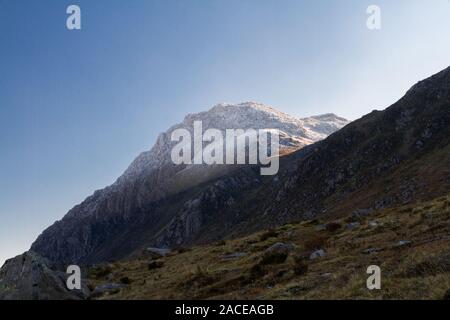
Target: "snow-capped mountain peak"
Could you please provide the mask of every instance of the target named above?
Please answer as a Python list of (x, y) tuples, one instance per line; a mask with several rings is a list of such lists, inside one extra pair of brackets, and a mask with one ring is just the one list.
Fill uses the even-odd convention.
[(181, 123), (175, 125), (165, 132), (159, 135), (157, 141), (151, 150), (140, 154), (118, 180), (120, 182), (135, 178), (152, 170), (159, 170), (161, 166), (171, 164), (170, 153), (175, 143), (171, 139), (171, 133), (177, 129), (183, 128), (192, 133), (194, 121), (202, 121), (203, 131), (212, 128), (225, 132), (226, 129), (277, 129), (280, 133), (280, 148), (286, 147), (298, 149), (322, 139), (346, 125), (348, 121), (333, 114), (327, 114), (300, 119), (266, 105), (254, 102), (246, 102), (238, 104), (222, 103), (213, 106), (210, 110), (198, 113), (188, 114)]

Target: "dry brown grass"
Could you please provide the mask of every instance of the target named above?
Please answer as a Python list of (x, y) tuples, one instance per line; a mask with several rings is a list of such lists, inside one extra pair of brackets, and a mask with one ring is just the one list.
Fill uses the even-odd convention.
[[(346, 220), (333, 221), (344, 226), (331, 233), (327, 231), (316, 231), (314, 224), (307, 222), (289, 225), (243, 238), (228, 241), (219, 245), (199, 246), (162, 258), (160, 268), (150, 270), (146, 259), (119, 262), (92, 270), (90, 277), (90, 287), (107, 282), (118, 282), (126, 277), (128, 286), (119, 292), (102, 298), (111, 299), (284, 299), (442, 299), (450, 288), (450, 195), (424, 203), (419, 203), (372, 213), (371, 215), (360, 219), (361, 227), (351, 230), (345, 228)], [(265, 249), (277, 242), (292, 242), (295, 248), (286, 258), (276, 264), (260, 264)], [(382, 272), (382, 290), (369, 291), (366, 287), (366, 268), (373, 264), (380, 265)], [(327, 255), (323, 258), (309, 261), (308, 254), (318, 248), (325, 248)], [(245, 251), (247, 255), (234, 259), (221, 259), (226, 254)], [(400, 240), (412, 241), (410, 246), (398, 247)], [(369, 221), (377, 221), (377, 226), (370, 226)]]

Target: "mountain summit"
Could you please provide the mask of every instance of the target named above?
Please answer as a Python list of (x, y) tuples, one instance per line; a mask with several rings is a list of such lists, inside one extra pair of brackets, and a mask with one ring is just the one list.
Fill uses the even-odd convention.
[(162, 166), (171, 162), (170, 157), (170, 150), (176, 144), (170, 140), (171, 133), (175, 130), (181, 128), (187, 129), (192, 134), (194, 121), (202, 121), (204, 130), (212, 128), (221, 130), (223, 133), (227, 129), (278, 129), (280, 133), (280, 142), (281, 148), (286, 147), (297, 149), (318, 141), (325, 138), (330, 134), (338, 130), (350, 122), (345, 119), (337, 116), (333, 114), (329, 114), (300, 119), (279, 111), (271, 107), (260, 103), (252, 102), (244, 102), (246, 103), (234, 104), (222, 103), (215, 106), (208, 111), (192, 114), (188, 114), (181, 123), (175, 125), (165, 132), (160, 134), (155, 145), (150, 151), (144, 152), (136, 158), (122, 176), (117, 180), (120, 182), (135, 178), (144, 173)]

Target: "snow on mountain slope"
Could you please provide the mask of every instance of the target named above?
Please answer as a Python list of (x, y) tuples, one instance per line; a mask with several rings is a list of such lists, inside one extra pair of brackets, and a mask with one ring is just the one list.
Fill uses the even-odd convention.
[(306, 134), (313, 140), (316, 141), (324, 139), (329, 135), (340, 129), (349, 123), (348, 120), (330, 113), (330, 114), (319, 115), (301, 119), (303, 126), (306, 130)]
[(239, 104), (218, 104), (208, 111), (194, 114), (188, 114), (185, 118), (182, 123), (173, 126), (164, 133), (160, 134), (155, 145), (150, 151), (144, 152), (137, 157), (125, 172), (118, 180), (118, 184), (134, 178), (135, 178), (150, 170), (156, 169), (171, 162), (170, 155), (171, 150), (175, 143), (170, 140), (171, 134), (175, 129), (184, 128), (193, 134), (193, 127), (194, 121), (202, 121), (203, 126), (203, 130), (211, 128), (219, 129), (224, 133), (226, 129), (278, 129), (280, 134), (280, 148), (290, 148), (297, 149), (326, 138), (330, 134), (338, 130), (347, 124), (348, 121), (333, 114), (329, 114), (300, 119), (279, 111), (273, 108), (259, 103), (251, 102), (246, 102)]

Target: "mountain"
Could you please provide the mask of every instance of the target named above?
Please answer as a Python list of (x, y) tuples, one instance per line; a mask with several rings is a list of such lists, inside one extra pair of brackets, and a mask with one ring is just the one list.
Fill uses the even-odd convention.
[[(204, 198), (208, 198), (213, 206), (220, 206), (225, 202), (229, 204), (233, 202), (232, 194), (259, 180), (259, 175), (251, 178), (247, 174), (234, 178), (237, 172), (247, 171), (249, 166), (227, 165), (175, 165), (170, 158), (171, 149), (176, 143), (171, 141), (171, 134), (175, 129), (184, 128), (192, 133), (194, 121), (202, 121), (203, 129), (214, 128), (223, 132), (227, 129), (278, 129), (280, 133), (280, 142), (281, 152), (290, 152), (300, 149), (325, 137), (348, 123), (345, 119), (330, 114), (302, 119), (296, 118), (261, 104), (249, 102), (236, 105), (220, 104), (205, 112), (187, 115), (182, 123), (176, 125), (160, 135), (152, 149), (139, 155), (124, 173), (113, 185), (98, 191), (68, 212), (66, 216), (43, 232), (30, 249), (55, 262), (64, 263), (90, 263), (122, 258), (135, 251), (151, 244), (162, 246), (175, 246), (194, 241), (208, 218), (199, 207)], [(221, 199), (213, 199), (216, 195)]]
[[(328, 135), (333, 125), (343, 125), (343, 120), (331, 114), (305, 119), (295, 119), (262, 105), (246, 104), (236, 106), (220, 105), (207, 112), (185, 117), (183, 124), (191, 124), (196, 119), (204, 119), (215, 125), (224, 122), (224, 126), (235, 124), (245, 128), (244, 124), (277, 127), (285, 133), (282, 146), (290, 152), (281, 152), (280, 169), (276, 176), (261, 176), (258, 165), (232, 166), (225, 170), (221, 168), (212, 173), (210, 168), (192, 173), (190, 166), (175, 166), (167, 161), (168, 133), (162, 134), (152, 150), (139, 156), (121, 178), (113, 185), (95, 193), (73, 209), (61, 220), (43, 232), (31, 247), (31, 253), (44, 257), (52, 264), (92, 264), (114, 260), (142, 262), (142, 251), (149, 246), (177, 249), (181, 252), (192, 246), (195, 252), (207, 248), (211, 254), (215, 249), (210, 246), (217, 240), (234, 239), (288, 223), (328, 228), (317, 224), (321, 220), (364, 224), (364, 229), (355, 233), (344, 232), (325, 239), (309, 227), (292, 240), (295, 246), (311, 250), (327, 245), (334, 253), (332, 261), (327, 259), (317, 272), (329, 273), (326, 267), (335, 264), (344, 265), (351, 270), (359, 266), (343, 260), (347, 256), (340, 257), (339, 252), (348, 253), (362, 243), (383, 244), (383, 248), (363, 248), (365, 254), (391, 249), (389, 257), (398, 259), (390, 267), (395, 267), (400, 259), (406, 259), (408, 251), (400, 249), (411, 244), (405, 237), (417, 240), (417, 251), (426, 243), (435, 243), (428, 247), (436, 256), (437, 266), (441, 267), (442, 250), (448, 250), (448, 222), (447, 208), (450, 190), (450, 67), (439, 73), (416, 84), (398, 101), (384, 111), (375, 111), (349, 124), (322, 140), (319, 135)], [(264, 250), (250, 238), (233, 246), (233, 250)], [(0, 272), (0, 298), (3, 280), (1, 274), (13, 274), (20, 264), (7, 263)], [(371, 217), (383, 220), (382, 233), (365, 232), (372, 224)], [(193, 281), (184, 285), (194, 285), (203, 279), (204, 273), (200, 272)], [(238, 281), (232, 277), (229, 284), (245, 285), (245, 276)], [(263, 285), (266, 289), (280, 273), (273, 274)], [(264, 267), (256, 266), (248, 270), (259, 276)], [(196, 258), (212, 258), (202, 251)], [(421, 272), (426, 261), (411, 272)], [(176, 263), (167, 276), (176, 275)], [(274, 231), (268, 231), (268, 237), (274, 237)], [(155, 262), (152, 267), (161, 267), (160, 262)], [(432, 221), (435, 212), (442, 214)], [(280, 229), (289, 231), (292, 227), (287, 226)], [(388, 239), (399, 243), (385, 243)], [(276, 239), (284, 241), (287, 235)], [(210, 244), (205, 247), (197, 244)], [(249, 116), (240, 116), (241, 112)]]

